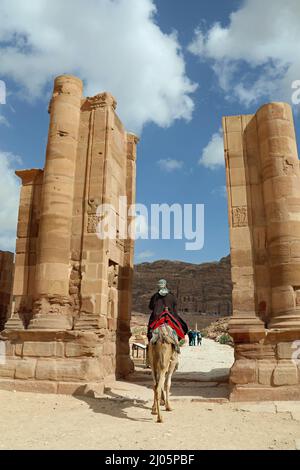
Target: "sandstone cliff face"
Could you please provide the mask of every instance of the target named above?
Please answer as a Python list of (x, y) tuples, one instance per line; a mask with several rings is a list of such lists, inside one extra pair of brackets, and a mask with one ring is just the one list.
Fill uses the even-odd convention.
[(178, 299), (178, 311), (188, 313), (208, 313), (222, 316), (231, 315), (232, 311), (232, 286), (230, 266), (230, 256), (221, 259), (219, 262), (214, 262), (199, 264), (194, 264), (177, 261), (168, 261), (164, 260), (151, 263), (146, 262), (135, 266), (134, 270), (133, 293), (133, 311), (149, 313), (148, 306), (151, 295), (155, 292), (157, 281), (161, 278), (167, 279), (169, 286)]

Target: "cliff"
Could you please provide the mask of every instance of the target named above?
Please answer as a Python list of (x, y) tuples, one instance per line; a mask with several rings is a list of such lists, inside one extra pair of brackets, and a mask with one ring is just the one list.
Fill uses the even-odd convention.
[(178, 311), (189, 313), (208, 313), (222, 316), (231, 315), (232, 311), (232, 286), (230, 266), (230, 256), (221, 259), (219, 262), (212, 262), (200, 264), (195, 264), (176, 261), (159, 260), (151, 263), (147, 262), (135, 265), (134, 271), (133, 294), (133, 311), (147, 313), (149, 313), (148, 306), (151, 295), (155, 292), (157, 281), (162, 278), (167, 279), (169, 287), (177, 297), (178, 301)]

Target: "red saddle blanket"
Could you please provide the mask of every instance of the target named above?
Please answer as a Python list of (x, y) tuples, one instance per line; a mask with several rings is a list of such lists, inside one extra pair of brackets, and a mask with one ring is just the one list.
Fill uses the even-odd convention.
[(159, 317), (150, 324), (150, 329), (153, 331), (162, 325), (165, 324), (169, 325), (176, 333), (179, 339), (180, 340), (185, 338), (185, 335), (182, 327), (180, 323), (169, 311), (165, 310), (159, 315)]

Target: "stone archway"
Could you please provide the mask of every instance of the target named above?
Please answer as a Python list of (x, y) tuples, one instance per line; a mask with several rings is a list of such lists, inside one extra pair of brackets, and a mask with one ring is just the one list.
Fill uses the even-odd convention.
[(233, 116), (223, 118), (229, 214), (233, 290), (233, 316), (230, 322), (230, 332), (235, 342), (235, 363), (231, 371), (230, 381), (233, 386), (231, 398), (237, 400), (261, 400), (300, 399), (300, 364), (291, 358), (297, 346), (295, 341), (300, 339), (300, 298), (299, 294), (300, 278), (300, 171), (292, 112), (290, 106), (284, 103), (272, 103), (261, 107), (255, 115)]
[[(117, 101), (107, 92), (88, 98), (82, 97), (82, 83), (78, 78), (65, 75), (56, 79), (49, 109), (50, 123), (45, 168), (17, 171), (22, 183), (18, 226), (13, 294), (14, 310), (0, 337), (6, 348), (6, 363), (0, 365), (0, 388), (22, 390), (81, 394), (103, 390), (105, 381), (116, 375), (125, 376), (132, 370), (129, 348), (133, 262), (133, 241), (120, 237), (120, 226), (132, 223), (132, 218), (122, 212), (116, 201), (121, 196), (126, 196), (129, 205), (135, 202), (135, 168), (137, 137), (126, 132), (115, 111)], [(231, 398), (237, 400), (300, 399), (300, 367), (291, 358), (295, 341), (300, 339), (300, 173), (291, 108), (284, 103), (272, 103), (261, 108), (255, 116), (236, 116), (223, 118), (229, 211), (233, 290), (233, 316), (229, 327), (235, 342), (235, 363), (231, 369), (230, 381), (233, 387)], [(117, 236), (112, 240), (98, 240), (95, 229), (101, 218), (96, 208), (102, 203), (111, 203), (117, 208), (115, 220)]]

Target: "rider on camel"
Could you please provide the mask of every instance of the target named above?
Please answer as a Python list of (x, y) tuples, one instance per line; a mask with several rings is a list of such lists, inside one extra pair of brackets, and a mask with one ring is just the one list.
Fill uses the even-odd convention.
[(148, 324), (148, 330), (147, 335), (149, 342), (152, 336), (151, 324), (157, 320), (158, 320), (162, 313), (165, 311), (169, 312), (175, 321), (179, 322), (180, 326), (185, 336), (189, 329), (185, 321), (178, 315), (177, 310), (177, 301), (175, 296), (171, 293), (167, 287), (167, 280), (161, 279), (158, 283), (158, 291), (152, 296), (149, 304), (149, 308), (152, 312)]

